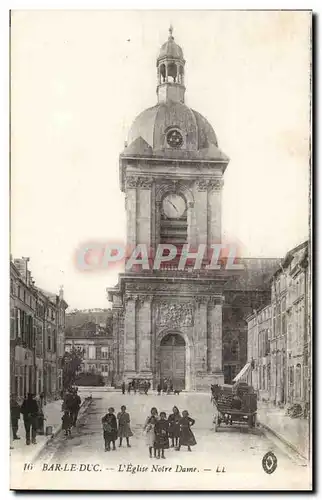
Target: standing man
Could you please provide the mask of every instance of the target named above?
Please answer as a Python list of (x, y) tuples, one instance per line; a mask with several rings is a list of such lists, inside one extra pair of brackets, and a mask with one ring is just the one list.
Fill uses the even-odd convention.
[(125, 392), (126, 386), (124, 380), (121, 387), (122, 387), (122, 393), (124, 396)]
[(30, 427), (32, 430), (32, 444), (36, 444), (36, 438), (38, 423), (38, 416), (39, 410), (37, 402), (35, 399), (33, 394), (28, 393), (28, 397), (24, 399), (23, 403), (21, 407), (21, 412), (23, 415), (24, 423), (26, 434), (26, 444), (30, 446)]
[(19, 440), (21, 438), (17, 435), (18, 427), (19, 427), (20, 413), (21, 408), (16, 399), (15, 395), (11, 394), (10, 399), (10, 409), (11, 423), (13, 435), (13, 439), (15, 440)]
[(77, 389), (75, 389), (72, 400), (72, 406), (71, 410), (73, 422), (72, 426), (73, 425), (75, 428), (77, 421), (78, 415), (81, 403), (81, 399), (77, 393)]

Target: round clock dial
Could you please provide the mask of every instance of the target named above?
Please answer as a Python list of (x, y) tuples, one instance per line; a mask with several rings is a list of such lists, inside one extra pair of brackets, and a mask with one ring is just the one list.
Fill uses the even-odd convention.
[(164, 198), (163, 203), (163, 211), (165, 215), (169, 218), (177, 218), (181, 217), (184, 213), (186, 209), (186, 204), (184, 199), (182, 196), (175, 194), (169, 194)]
[(177, 148), (181, 147), (183, 143), (183, 138), (181, 134), (178, 130), (174, 129), (172, 130), (170, 130), (167, 134), (167, 142), (170, 147)]

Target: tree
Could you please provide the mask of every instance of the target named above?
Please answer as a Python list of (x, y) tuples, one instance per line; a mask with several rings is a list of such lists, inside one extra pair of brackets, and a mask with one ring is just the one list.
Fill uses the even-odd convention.
[(62, 360), (63, 376), (63, 388), (66, 389), (74, 384), (76, 376), (83, 361), (84, 354), (84, 350), (81, 348), (77, 348), (73, 347), (70, 352), (65, 352)]

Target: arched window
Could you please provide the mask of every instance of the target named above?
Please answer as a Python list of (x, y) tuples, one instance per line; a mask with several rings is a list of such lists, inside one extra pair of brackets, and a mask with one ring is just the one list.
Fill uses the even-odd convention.
[(166, 79), (166, 69), (165, 64), (161, 64), (160, 69), (161, 83), (164, 83)]
[(177, 79), (177, 67), (175, 63), (169, 63), (168, 66), (168, 80), (169, 82), (173, 82), (175, 83)]
[(183, 84), (184, 82), (184, 71), (183, 66), (180, 66), (179, 69), (179, 73), (178, 77), (179, 83)]
[(161, 341), (161, 345), (168, 346), (183, 346), (185, 345), (185, 341), (183, 337), (181, 335), (177, 334), (167, 334)]

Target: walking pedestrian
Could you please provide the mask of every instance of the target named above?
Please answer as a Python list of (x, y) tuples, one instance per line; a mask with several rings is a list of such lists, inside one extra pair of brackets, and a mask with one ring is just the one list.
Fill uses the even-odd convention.
[(81, 403), (81, 399), (77, 393), (77, 389), (74, 389), (72, 396), (70, 405), (71, 405), (72, 420), (72, 424), (75, 428), (77, 421), (78, 415)]
[(114, 452), (116, 449), (115, 442), (117, 438), (117, 421), (113, 411), (115, 411), (113, 407), (110, 407), (107, 414), (102, 418), (103, 430), (103, 434), (105, 445), (105, 451), (110, 451), (110, 446), (112, 442)]
[(45, 396), (44, 392), (41, 392), (39, 396), (40, 400), (40, 408), (42, 409), (46, 403), (45, 400)]
[(122, 389), (122, 394), (124, 395), (125, 394), (126, 386), (124, 380), (121, 387)]
[(195, 420), (190, 417), (188, 411), (184, 410), (182, 413), (182, 417), (179, 422), (180, 422), (180, 432), (179, 445), (177, 449), (179, 451), (181, 446), (186, 446), (188, 447), (188, 451), (191, 451), (191, 446), (193, 446), (197, 444), (195, 438), (195, 437), (191, 429), (191, 426), (195, 424)]
[(157, 392), (160, 397), (161, 393), (162, 387), (160, 381), (157, 386)]
[(127, 447), (130, 448), (131, 446), (129, 442), (129, 438), (134, 435), (133, 434), (130, 427), (130, 417), (129, 413), (126, 412), (126, 406), (122, 405), (124, 406), (121, 406), (121, 411), (117, 414), (118, 424), (118, 436), (120, 440), (119, 443), (119, 447), (123, 446), (122, 445), (122, 440), (125, 436), (127, 443)]
[(128, 384), (128, 394), (132, 393), (131, 392), (132, 385), (130, 381)]
[(166, 418), (166, 412), (160, 412), (160, 418), (155, 424), (155, 447), (157, 451), (157, 458), (160, 458), (160, 451), (161, 453), (161, 458), (165, 459), (164, 450), (169, 448), (169, 444), (168, 431), (169, 426), (168, 422)]
[(137, 390), (137, 383), (135, 379), (133, 379), (132, 383), (133, 391), (134, 389), (134, 394), (136, 394)]
[(153, 407), (150, 414), (147, 418), (144, 427), (144, 431), (146, 431), (146, 441), (147, 445), (149, 448), (149, 455), (151, 459), (152, 457), (152, 449), (154, 452), (154, 457), (156, 457), (155, 438), (155, 425), (158, 419), (158, 413), (157, 408)]
[(172, 414), (170, 414), (168, 418), (169, 426), (169, 438), (170, 436), (172, 442), (171, 447), (178, 447), (180, 434), (180, 423), (181, 415), (178, 408), (175, 405), (173, 408)]
[(44, 424), (45, 418), (43, 410), (40, 402), (39, 406), (39, 410), (37, 420), (37, 433), (40, 435), (44, 435), (45, 433)]
[(38, 424), (37, 419), (39, 410), (38, 405), (32, 393), (28, 393), (27, 399), (25, 398), (21, 407), (21, 412), (23, 415), (24, 423), (26, 434), (26, 444), (30, 446), (30, 430), (31, 428), (32, 440), (32, 444), (36, 444), (37, 424)]
[(17, 434), (19, 426), (20, 414), (21, 409), (19, 404), (14, 394), (11, 394), (10, 399), (10, 410), (11, 424), (13, 436), (13, 440), (19, 440), (20, 438)]
[(71, 435), (72, 419), (71, 413), (69, 411), (65, 410), (63, 415), (62, 418), (62, 428), (65, 432), (65, 436), (69, 436)]
[(148, 383), (146, 380), (144, 383), (144, 392), (146, 396), (148, 393), (149, 385), (148, 387)]

